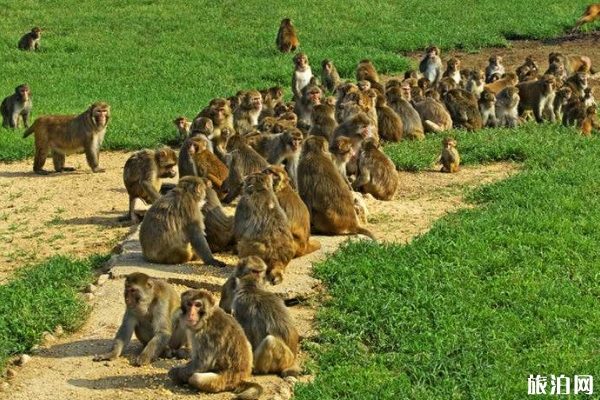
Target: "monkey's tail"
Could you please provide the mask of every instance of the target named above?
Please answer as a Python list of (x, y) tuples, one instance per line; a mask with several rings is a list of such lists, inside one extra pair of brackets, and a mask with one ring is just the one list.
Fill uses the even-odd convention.
[(374, 234), (369, 230), (363, 227), (358, 227), (357, 232), (359, 234), (365, 235), (374, 240), (376, 240), (376, 238)]
[(235, 392), (238, 395), (234, 398), (237, 400), (257, 400), (262, 395), (263, 391), (262, 386), (257, 383), (246, 381), (242, 381), (238, 387)]
[(27, 129), (23, 134), (23, 138), (25, 138), (34, 133), (35, 129), (35, 123)]
[(441, 126), (434, 122), (430, 120), (425, 120), (424, 123), (428, 128), (435, 132), (439, 132), (443, 131), (443, 128)]

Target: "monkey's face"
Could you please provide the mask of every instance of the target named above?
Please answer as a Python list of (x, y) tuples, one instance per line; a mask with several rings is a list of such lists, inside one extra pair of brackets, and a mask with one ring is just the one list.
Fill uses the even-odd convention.
[(306, 69), (308, 65), (308, 61), (307, 57), (303, 55), (298, 55), (294, 60), (297, 69), (301, 71), (307, 70)]
[(320, 104), (321, 97), (321, 93), (320, 90), (314, 89), (309, 92), (309, 97), (310, 103), (312, 103), (314, 105)]
[(29, 101), (30, 97), (30, 91), (29, 87), (25, 86), (20, 86), (18, 90), (18, 92), (20, 96), (23, 101)]
[(151, 296), (153, 288), (151, 282), (147, 282), (149, 283), (143, 287), (139, 285), (135, 284), (131, 284), (126, 282), (124, 293), (124, 297), (127, 308), (137, 313), (142, 314), (146, 314), (148, 310), (150, 303)]
[(106, 126), (110, 117), (110, 105), (103, 103), (96, 103), (91, 106), (92, 121), (97, 127), (102, 128)]
[(246, 102), (247, 104), (247, 108), (257, 110), (261, 110), (262, 108), (262, 98), (258, 92), (255, 93), (257, 94), (254, 94), (248, 97)]

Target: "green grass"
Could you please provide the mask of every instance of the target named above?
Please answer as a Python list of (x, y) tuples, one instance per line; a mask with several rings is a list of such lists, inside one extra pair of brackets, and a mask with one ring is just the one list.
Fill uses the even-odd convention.
[(85, 260), (75, 260), (59, 256), (48, 259), (45, 263), (19, 269), (7, 285), (0, 285), (0, 346), (0, 371), (2, 370), (7, 359), (10, 355), (26, 352), (40, 340), (44, 331), (52, 332), (57, 326), (62, 326), (66, 332), (76, 331), (85, 321), (85, 317), (90, 310), (83, 300), (77, 296), (77, 292), (91, 280), (93, 275), (93, 270), (107, 261), (107, 257), (95, 256)]
[[(176, 140), (176, 131), (170, 120), (181, 113), (191, 118), (214, 97), (230, 96), (239, 90), (282, 85), (289, 99), (292, 67), (291, 55), (277, 52), (274, 42), (280, 19), (291, 17), (300, 35), (300, 50), (309, 55), (315, 75), (319, 73), (321, 59), (328, 58), (334, 61), (343, 77), (352, 78), (359, 59), (371, 58), (381, 73), (398, 74), (410, 67), (409, 60), (397, 54), (402, 51), (419, 50), (434, 42), (444, 49), (455, 48), (475, 50), (488, 46), (507, 46), (506, 37), (549, 38), (558, 35), (573, 24), (583, 10), (588, 0), (533, 0), (521, 2), (447, 0), (439, 2), (417, 0), (368, 2), (327, 0), (294, 2), (250, 1), (181, 1), (173, 2), (140, 0), (95, 2), (88, 0), (10, 1), (2, 2), (3, 13), (0, 22), (0, 56), (3, 68), (0, 77), (0, 97), (10, 94), (19, 83), (28, 82), (32, 88), (34, 103), (33, 116), (64, 113), (81, 113), (91, 103), (102, 100), (112, 105), (112, 116), (104, 148), (136, 150)], [(33, 138), (21, 139), (22, 129), (14, 132), (1, 129), (0, 134), (0, 161), (18, 160), (33, 155)], [(34, 54), (19, 51), (15, 46), (20, 36), (38, 24), (43, 28), (41, 51)], [(533, 11), (536, 18), (524, 18)]]

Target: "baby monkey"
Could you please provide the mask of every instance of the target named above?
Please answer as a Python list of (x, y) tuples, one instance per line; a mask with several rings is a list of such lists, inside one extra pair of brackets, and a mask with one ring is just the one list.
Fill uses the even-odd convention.
[(442, 153), (440, 157), (440, 160), (442, 164), (441, 172), (450, 173), (454, 173), (459, 171), (460, 157), (457, 148), (456, 150), (457, 143), (455, 139), (447, 135), (442, 141), (443, 147)]

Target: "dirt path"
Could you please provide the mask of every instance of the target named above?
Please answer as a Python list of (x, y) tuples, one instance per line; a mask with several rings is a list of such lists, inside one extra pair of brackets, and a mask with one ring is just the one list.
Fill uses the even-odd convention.
[[(169, 267), (143, 263), (135, 235), (123, 243), (124, 253), (112, 260), (114, 279), (110, 279), (95, 292), (91, 317), (79, 332), (47, 343), (36, 351), (30, 362), (22, 367), (12, 367), (17, 374), (14, 378), (0, 383), (1, 398), (20, 400), (69, 399), (138, 399), (189, 398), (194, 393), (187, 388), (173, 386), (165, 373), (176, 361), (160, 360), (149, 367), (137, 368), (130, 365), (131, 356), (140, 348), (130, 348), (121, 359), (108, 363), (93, 363), (92, 356), (106, 350), (119, 325), (124, 306), (122, 300), (123, 275), (134, 269), (190, 286), (205, 287), (216, 292), (230, 269), (218, 270), (198, 264)], [(92, 174), (87, 167), (83, 156), (69, 156), (68, 163), (81, 167), (77, 172), (41, 177), (31, 174), (32, 160), (0, 166), (0, 244), (0, 282), (4, 281), (19, 267), (55, 254), (86, 255), (93, 253), (107, 253), (130, 232), (130, 228), (116, 220), (127, 211), (127, 199), (121, 179), (122, 167), (129, 154), (103, 152), (100, 164), (108, 170), (103, 174)], [(460, 173), (451, 175), (430, 171), (419, 173), (399, 173), (400, 187), (397, 197), (392, 202), (366, 201), (371, 214), (369, 227), (381, 240), (407, 242), (416, 235), (426, 232), (433, 222), (445, 214), (466, 206), (463, 201), (465, 191), (478, 185), (504, 178), (517, 170), (513, 164), (496, 164), (473, 168), (463, 168)], [(480, 54), (444, 53), (443, 60), (453, 54), (461, 58), (463, 67), (484, 67), (491, 52), (503, 55), (507, 69), (512, 70), (522, 62), (526, 55), (533, 54), (539, 65), (545, 67), (547, 54), (552, 51), (589, 55), (596, 66), (600, 65), (600, 54), (592, 52), (600, 35), (593, 34), (575, 41), (568, 40), (543, 43), (530, 41), (516, 42), (511, 49), (489, 49)], [(325, 252), (333, 251), (342, 238), (321, 238), (326, 251), (296, 260), (288, 268), (284, 283), (274, 288), (286, 297), (309, 299), (291, 309), (304, 338), (315, 334), (311, 323), (316, 305), (314, 294), (319, 283), (310, 277), (312, 262), (325, 256)], [(254, 377), (267, 389), (268, 398), (288, 398), (290, 391), (288, 383), (275, 376)], [(216, 254), (232, 266), (236, 259), (232, 254)], [(219, 399), (231, 398), (231, 393), (204, 398)], [(416, 62), (420, 54), (407, 54)], [(180, 291), (187, 286), (178, 285)]]

